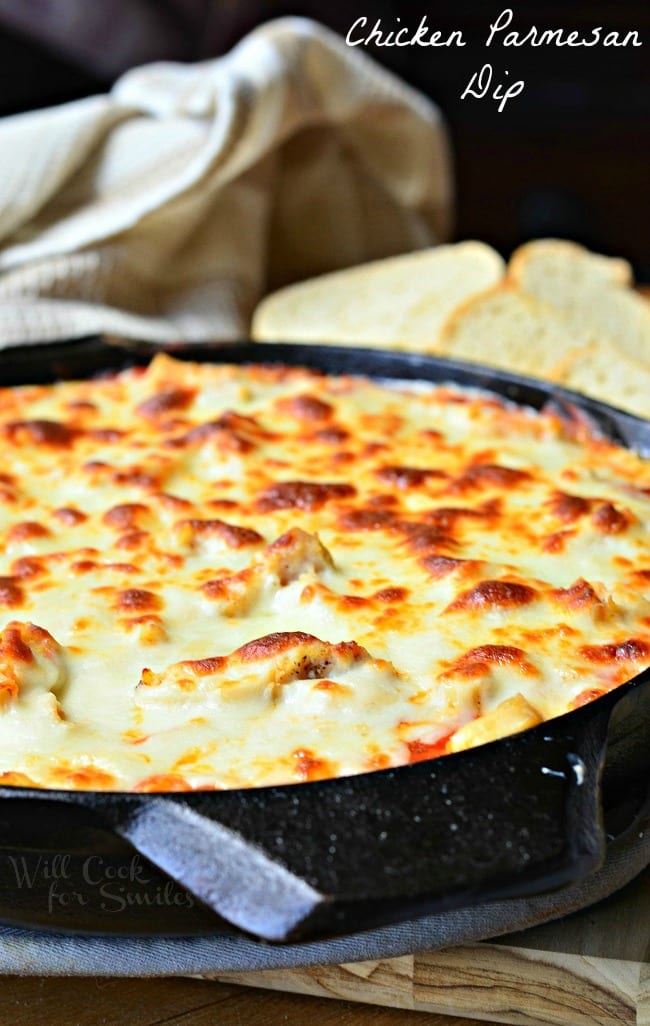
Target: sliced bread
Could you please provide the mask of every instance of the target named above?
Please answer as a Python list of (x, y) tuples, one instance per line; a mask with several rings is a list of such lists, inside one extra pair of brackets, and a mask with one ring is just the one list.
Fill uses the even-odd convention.
[(549, 302), (553, 302), (553, 296), (560, 298), (566, 294), (573, 295), (577, 289), (604, 286), (627, 287), (633, 285), (633, 275), (631, 265), (622, 258), (612, 258), (597, 254), (574, 242), (556, 239), (541, 239), (524, 244), (514, 251), (508, 264), (507, 276), (518, 286), (536, 294), (546, 292)]
[(650, 369), (644, 365), (640, 365), (615, 349), (611, 344), (601, 340), (568, 364), (562, 382), (565, 386), (590, 395), (644, 418), (650, 417)]
[(259, 341), (295, 341), (358, 345), (432, 352), (437, 351), (440, 328), (451, 312), (469, 297), (494, 285), (503, 277), (505, 265), (498, 253), (483, 243), (469, 241), (390, 258), (326, 275), (287, 287), (265, 298), (258, 307), (253, 318), (252, 337)]
[(440, 351), (448, 357), (478, 362), (552, 381), (591, 395), (642, 416), (648, 416), (648, 396), (650, 388), (650, 370), (621, 354), (613, 345), (588, 328), (571, 325), (560, 312), (540, 300), (513, 287), (511, 283), (504, 284), (468, 301), (451, 315), (441, 332)]
[(592, 334), (583, 330), (574, 334), (569, 331), (563, 318), (547, 305), (509, 285), (504, 284), (470, 299), (454, 311), (442, 329), (440, 337), (440, 352), (448, 357), (484, 363), (505, 369), (558, 381), (562, 380), (567, 366), (594, 343)]
[(560, 312), (574, 330), (583, 329), (592, 331), (602, 340), (611, 343), (621, 354), (650, 367), (650, 307), (645, 299), (628, 287), (632, 281), (631, 269), (625, 261), (593, 254), (571, 243), (548, 240), (542, 240), (522, 247), (515, 252), (508, 267), (508, 277), (519, 289), (551, 305)]

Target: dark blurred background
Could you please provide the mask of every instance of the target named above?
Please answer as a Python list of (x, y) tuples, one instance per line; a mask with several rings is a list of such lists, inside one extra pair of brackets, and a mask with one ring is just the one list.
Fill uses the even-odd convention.
[[(352, 0), (336, 5), (319, 0), (289, 5), (269, 0), (0, 0), (0, 115), (5, 115), (59, 103), (105, 90), (126, 68), (158, 59), (193, 61), (221, 54), (258, 23), (283, 14), (298, 14), (316, 18), (344, 35), (357, 17), (382, 18), (384, 31), (406, 24), (415, 30), (424, 13), (431, 29), (464, 31), (465, 48), (362, 48), (436, 101), (446, 116), (453, 140), (457, 185), (456, 237), (480, 237), (506, 254), (526, 238), (552, 235), (574, 239), (602, 252), (630, 258), (640, 281), (650, 281), (649, 208), (650, 170), (650, 1), (516, 3), (512, 27), (524, 33), (531, 26), (577, 30), (588, 37), (594, 25), (623, 33), (637, 29), (644, 46), (637, 48), (484, 48), (489, 26), (506, 4), (486, 2), (393, 3), (388, 0)], [(510, 81), (525, 78), (526, 89), (500, 113), (492, 100), (459, 99), (470, 78), (487, 61), (493, 63), (495, 83), (507, 68)]]

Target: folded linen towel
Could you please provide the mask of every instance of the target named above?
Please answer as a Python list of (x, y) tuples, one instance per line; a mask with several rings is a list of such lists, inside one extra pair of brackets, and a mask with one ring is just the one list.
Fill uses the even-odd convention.
[(298, 278), (443, 241), (448, 235), (452, 200), (449, 149), (444, 125), (436, 107), (325, 28), (306, 19), (290, 18), (271, 22), (254, 31), (224, 57), (195, 65), (153, 64), (126, 73), (109, 94), (0, 121), (0, 346), (105, 332), (155, 341), (230, 339), (247, 336), (252, 308), (266, 291)]

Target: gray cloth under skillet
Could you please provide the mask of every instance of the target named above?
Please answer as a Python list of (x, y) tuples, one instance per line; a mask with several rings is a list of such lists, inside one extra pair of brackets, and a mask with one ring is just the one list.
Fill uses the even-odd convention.
[(560, 892), (539, 897), (491, 903), (475, 908), (443, 913), (334, 940), (284, 946), (273, 946), (234, 936), (129, 938), (100, 936), (78, 936), (0, 927), (0, 972), (5, 974), (44, 975), (165, 976), (290, 967), (380, 959), (476, 941), (543, 923), (598, 902), (627, 884), (650, 864), (650, 829), (646, 820), (644, 827), (631, 830), (609, 846), (607, 858), (602, 868), (587, 879)]

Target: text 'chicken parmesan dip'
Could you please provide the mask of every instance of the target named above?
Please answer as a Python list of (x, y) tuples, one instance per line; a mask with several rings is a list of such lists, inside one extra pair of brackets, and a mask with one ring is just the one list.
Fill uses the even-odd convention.
[(540, 723), (590, 701), (636, 675), (650, 663), (650, 462), (554, 415), (517, 408), (486, 394), (448, 387), (380, 383), (283, 367), (198, 365), (159, 355), (149, 364), (106, 379), (0, 389), (0, 783), (77, 789), (160, 790), (249, 787), (360, 773), (454, 752)]

